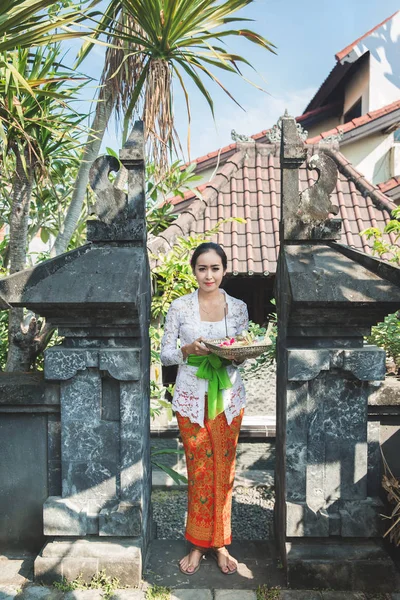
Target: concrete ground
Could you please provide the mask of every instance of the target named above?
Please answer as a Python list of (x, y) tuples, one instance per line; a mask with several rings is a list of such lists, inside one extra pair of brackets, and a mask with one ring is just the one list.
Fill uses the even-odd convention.
[[(158, 600), (154, 592), (157, 586), (164, 586), (171, 589), (170, 600), (400, 600), (400, 593), (384, 594), (320, 590), (285, 590), (284, 574), (277, 560), (275, 548), (273, 542), (235, 542), (230, 547), (231, 553), (238, 559), (239, 565), (238, 573), (230, 576), (222, 575), (213, 559), (205, 558), (198, 573), (190, 577), (182, 574), (177, 566), (179, 558), (186, 552), (186, 542), (175, 540), (154, 540), (141, 589), (126, 588), (114, 591), (109, 600)], [(33, 584), (33, 556), (22, 559), (8, 560), (4, 557), (0, 558), (0, 600), (99, 600), (105, 596), (103, 590), (77, 590), (69, 592), (62, 592), (50, 587)], [(164, 596), (159, 596), (159, 600), (164, 600)], [(152, 587), (153, 593), (148, 592)]]

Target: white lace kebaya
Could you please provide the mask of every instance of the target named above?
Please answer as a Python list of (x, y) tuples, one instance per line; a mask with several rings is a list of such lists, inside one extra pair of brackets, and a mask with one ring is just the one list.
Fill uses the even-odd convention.
[[(200, 317), (198, 297), (198, 291), (181, 297), (172, 302), (166, 317), (161, 345), (161, 361), (164, 366), (179, 365), (172, 405), (173, 410), (186, 417), (192, 422), (204, 427), (204, 419), (205, 397), (208, 387), (208, 381), (196, 377), (197, 367), (193, 367), (186, 364), (180, 347), (190, 344), (200, 337), (207, 339), (218, 339), (227, 336), (234, 337), (248, 327), (248, 313), (246, 304), (242, 301), (232, 297), (220, 290), (225, 296), (227, 307), (226, 326), (225, 319), (217, 322), (202, 321)], [(244, 384), (237, 368), (233, 366), (228, 366), (227, 371), (233, 387), (223, 391), (224, 410), (228, 425), (246, 404)], [(178, 348), (178, 339), (180, 343)]]

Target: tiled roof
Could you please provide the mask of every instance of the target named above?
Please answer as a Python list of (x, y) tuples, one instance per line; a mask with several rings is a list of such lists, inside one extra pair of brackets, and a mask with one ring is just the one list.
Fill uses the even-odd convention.
[(344, 134), (348, 132), (380, 118), (395, 111), (400, 110), (400, 99), (388, 105), (368, 113), (352, 120), (347, 123), (338, 126), (330, 130), (323, 132), (315, 137), (307, 139), (307, 144), (314, 144), (324, 139), (333, 135), (337, 135), (341, 132)]
[[(307, 140), (307, 144), (313, 144), (329, 136), (336, 135), (341, 131), (345, 133), (377, 119), (396, 110), (400, 109), (400, 100), (373, 111), (372, 111), (345, 124), (336, 127)], [(237, 144), (233, 143), (217, 150), (196, 158), (193, 162), (197, 163), (198, 167), (206, 168), (217, 165), (218, 161), (223, 162), (237, 151)], [(300, 123), (313, 116), (332, 108), (332, 104), (327, 106), (315, 109), (296, 117), (296, 121)], [(251, 138), (258, 142), (266, 142), (266, 136), (270, 129), (266, 129), (251, 136)]]
[[(279, 246), (280, 188), (280, 145), (246, 143), (239, 145), (238, 150), (225, 164), (211, 181), (203, 187), (202, 198), (197, 198), (192, 192), (186, 193), (186, 202), (190, 204), (182, 210), (178, 218), (170, 227), (157, 237), (149, 241), (149, 250), (155, 254), (167, 251), (175, 242), (176, 237), (203, 233), (215, 226), (218, 221), (231, 217), (241, 217), (247, 220), (245, 225), (235, 222), (223, 224), (219, 233), (212, 238), (223, 246), (227, 253), (231, 272), (235, 274), (250, 274), (265, 275), (275, 272)], [(336, 189), (331, 196), (332, 203), (338, 205), (343, 222), (341, 243), (371, 253), (370, 246), (366, 238), (359, 235), (361, 231), (370, 226), (381, 228), (389, 221), (391, 212), (395, 206), (379, 189), (368, 182), (348, 161), (339, 151), (327, 146), (326, 151), (338, 165), (339, 173)], [(305, 165), (299, 170), (300, 191), (306, 189), (316, 178), (316, 171), (309, 171)], [(309, 155), (322, 149), (318, 146), (308, 148)]]
[(378, 184), (378, 186), (381, 192), (386, 193), (390, 191), (399, 186), (400, 186), (400, 176), (395, 176), (397, 177), (393, 177), (385, 182)]
[(340, 61), (352, 51), (354, 47), (356, 47), (361, 41), (369, 36), (374, 32), (393, 18), (399, 11), (396, 11), (395, 13), (367, 32), (335, 55), (336, 61)]

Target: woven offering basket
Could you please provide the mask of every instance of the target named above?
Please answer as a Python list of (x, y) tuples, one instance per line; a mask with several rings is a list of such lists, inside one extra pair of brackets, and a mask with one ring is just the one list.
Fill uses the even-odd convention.
[(255, 358), (267, 351), (269, 345), (264, 343), (256, 343), (245, 346), (218, 346), (225, 340), (221, 339), (222, 340), (203, 340), (204, 345), (214, 354), (218, 355), (219, 357), (242, 361), (248, 359)]

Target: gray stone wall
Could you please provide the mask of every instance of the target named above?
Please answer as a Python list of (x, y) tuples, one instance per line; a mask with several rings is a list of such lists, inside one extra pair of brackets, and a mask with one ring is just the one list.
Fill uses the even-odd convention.
[(39, 551), (44, 542), (43, 527), (43, 503), (49, 495), (61, 494), (60, 457), (60, 424), (58, 386), (45, 386), (42, 375), (38, 374), (26, 374), (0, 373), (0, 553), (5, 555)]

